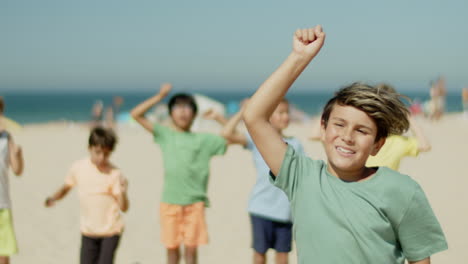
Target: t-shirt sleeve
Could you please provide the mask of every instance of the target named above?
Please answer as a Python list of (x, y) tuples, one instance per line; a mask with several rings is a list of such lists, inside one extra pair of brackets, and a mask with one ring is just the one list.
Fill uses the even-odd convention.
[(163, 142), (169, 132), (169, 128), (166, 127), (160, 124), (156, 123), (153, 127), (153, 136), (154, 140), (156, 143), (160, 143)]
[(255, 148), (254, 142), (253, 141), (249, 133), (245, 133), (246, 141), (245, 149), (247, 149), (251, 151)]
[(290, 201), (293, 201), (299, 184), (300, 184), (301, 176), (304, 175), (305, 169), (305, 157), (299, 154), (292, 146), (288, 145), (287, 150), (283, 159), (279, 174), (276, 176), (270, 172), (270, 181), (276, 186), (284, 191)]
[(210, 154), (212, 156), (220, 155), (224, 155), (227, 149), (227, 144), (226, 140), (222, 137), (217, 135), (211, 134), (207, 134), (207, 141), (208, 141), (206, 145), (209, 146)]
[(295, 150), (296, 150), (298, 154), (303, 155), (305, 155), (305, 151), (303, 146), (301, 142), (300, 141), (296, 139), (296, 145)]
[(405, 155), (408, 156), (416, 156), (419, 154), (419, 150), (418, 146), (419, 144), (417, 139), (413, 137), (409, 137), (404, 139), (405, 141)]
[(432, 209), (422, 189), (418, 186), (408, 207), (400, 223), (397, 231), (404, 255), (410, 261), (417, 261), (427, 258), (436, 253), (447, 249), (448, 248), (446, 240), (440, 225), (432, 210)]
[(65, 178), (65, 185), (72, 187), (74, 187), (75, 186), (77, 181), (76, 180), (76, 169), (77, 165), (75, 163), (69, 170)]

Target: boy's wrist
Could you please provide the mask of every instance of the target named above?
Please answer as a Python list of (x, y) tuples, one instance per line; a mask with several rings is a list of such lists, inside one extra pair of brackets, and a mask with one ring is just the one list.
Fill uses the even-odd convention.
[(315, 57), (310, 55), (302, 53), (299, 53), (293, 50), (290, 54), (288, 58), (294, 62), (299, 64), (300, 63), (306, 64), (306, 65)]

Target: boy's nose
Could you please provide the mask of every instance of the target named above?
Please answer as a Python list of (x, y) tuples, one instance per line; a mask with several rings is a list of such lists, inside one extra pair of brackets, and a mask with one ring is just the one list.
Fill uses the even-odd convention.
[(343, 128), (341, 137), (343, 141), (349, 144), (352, 144), (353, 142), (353, 137), (352, 130), (350, 129), (344, 129)]

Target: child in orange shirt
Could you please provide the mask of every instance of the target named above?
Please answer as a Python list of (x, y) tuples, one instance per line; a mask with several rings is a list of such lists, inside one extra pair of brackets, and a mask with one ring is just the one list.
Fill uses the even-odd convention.
[(124, 225), (121, 216), (121, 211), (128, 211), (127, 186), (127, 181), (122, 175), (121, 171), (109, 162), (109, 157), (113, 150), (117, 140), (113, 130), (97, 127), (91, 131), (89, 139), (89, 150), (90, 156), (75, 162), (72, 166), (65, 180), (65, 184), (52, 196), (47, 198), (46, 203), (46, 207), (50, 207), (54, 205), (56, 201), (61, 199), (76, 185), (78, 190), (80, 204), (82, 241), (80, 259), (80, 264), (112, 264), (114, 257)]

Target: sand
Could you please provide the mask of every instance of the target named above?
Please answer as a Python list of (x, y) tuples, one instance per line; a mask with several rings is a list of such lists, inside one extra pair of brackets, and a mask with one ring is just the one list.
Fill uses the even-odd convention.
[[(20, 177), (11, 177), (11, 186), (14, 221), (20, 252), (11, 259), (13, 264), (45, 263), (49, 264), (78, 263), (80, 242), (78, 202), (76, 189), (53, 208), (44, 208), (44, 200), (62, 184), (66, 173), (72, 162), (87, 155), (87, 145), (88, 129), (80, 125), (57, 123), (49, 124), (28, 125), (13, 136), (23, 147), (26, 165), (24, 174)], [(468, 234), (468, 156), (466, 152), (468, 145), (468, 120), (463, 120), (460, 114), (452, 114), (437, 122), (418, 120), (434, 146), (431, 152), (422, 154), (417, 158), (406, 158), (402, 163), (400, 171), (410, 175), (422, 185), (445, 232), (449, 245), (449, 250), (433, 256), (433, 263), (464, 263), (468, 258), (467, 242)], [(159, 218), (158, 214), (163, 175), (161, 154), (157, 145), (153, 143), (149, 134), (136, 126), (124, 126), (119, 128), (120, 141), (111, 160), (120, 167), (129, 181), (130, 210), (124, 216), (126, 227), (116, 257), (116, 264), (128, 264), (165, 263), (165, 251), (160, 241)], [(250, 225), (246, 209), (249, 192), (254, 183), (255, 173), (250, 153), (238, 146), (231, 146), (225, 156), (213, 158), (212, 163), (209, 196), (213, 205), (206, 210), (211, 244), (199, 248), (199, 263), (251, 263)], [(285, 134), (297, 136), (304, 144), (306, 152), (314, 158), (325, 158), (321, 143), (308, 141), (309, 124), (292, 124)], [(220, 131), (215, 125), (209, 129), (213, 132)], [(291, 263), (296, 263), (295, 252), (291, 257)]]

